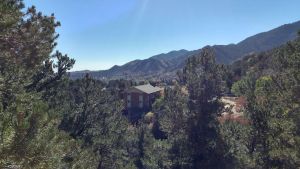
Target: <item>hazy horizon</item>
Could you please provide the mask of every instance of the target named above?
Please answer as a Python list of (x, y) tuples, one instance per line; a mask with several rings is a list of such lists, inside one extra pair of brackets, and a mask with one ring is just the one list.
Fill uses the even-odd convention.
[(211, 1), (207, 0), (191, 0), (189, 1), (179, 0), (175, 2), (171, 0), (160, 1), (158, 0), (130, 0), (126, 1), (118, 0), (91, 0), (88, 2), (81, 0), (75, 2), (70, 0), (58, 1), (60, 0), (45, 0), (41, 1), (29, 0), (24, 0), (27, 7), (34, 4), (38, 10), (46, 14), (54, 13), (57, 19), (63, 25), (57, 30), (60, 35), (57, 49), (71, 57), (76, 59), (76, 63), (72, 71), (85, 70), (102, 70), (107, 69), (115, 65), (121, 65), (133, 60), (140, 59), (145, 59), (151, 56), (172, 51), (181, 49), (192, 50), (198, 49), (206, 45), (237, 43), (252, 35), (270, 30), (284, 24), (292, 23), (300, 20), (298, 9), (299, 1), (293, 0), (288, 3), (283, 1), (279, 2), (268, 0), (263, 2), (256, 0), (249, 2), (243, 2), (236, 0)]

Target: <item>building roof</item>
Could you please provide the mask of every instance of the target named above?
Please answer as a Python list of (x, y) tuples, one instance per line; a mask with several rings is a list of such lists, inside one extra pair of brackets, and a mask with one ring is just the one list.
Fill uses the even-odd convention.
[(134, 88), (145, 93), (149, 94), (161, 91), (162, 89), (163, 91), (163, 89), (159, 87), (155, 87), (149, 84), (145, 84), (147, 85), (143, 85), (132, 87)]

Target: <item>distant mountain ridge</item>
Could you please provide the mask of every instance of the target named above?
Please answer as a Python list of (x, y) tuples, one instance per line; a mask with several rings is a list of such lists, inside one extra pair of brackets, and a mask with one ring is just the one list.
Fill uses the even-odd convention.
[[(83, 77), (87, 73), (91, 74), (94, 78), (101, 79), (118, 79), (123, 78), (127, 79), (148, 78), (172, 78), (178, 70), (182, 69), (184, 65), (187, 58), (201, 51), (201, 49), (190, 51), (182, 49), (183, 50), (173, 51), (167, 53), (156, 55), (144, 60), (135, 60), (127, 63), (121, 66), (114, 66), (108, 70), (96, 71), (83, 71), (71, 72), (70, 76), (74, 79)], [(237, 44), (221, 45), (217, 45), (211, 46), (214, 50), (216, 54), (216, 58), (219, 63), (229, 64), (237, 60), (250, 53), (255, 53), (260, 52), (267, 51), (280, 46), (284, 44), (289, 41), (293, 40), (297, 37), (297, 33), (300, 29), (300, 21), (289, 24), (286, 24), (279, 27), (271, 30), (267, 32), (260, 33), (245, 39)]]
[(270, 30), (270, 31), (257, 34), (246, 39), (237, 44), (223, 45), (216, 45), (212, 47), (216, 50), (216, 55), (220, 62), (225, 63), (231, 63), (236, 60), (241, 58), (243, 56), (252, 52), (260, 52), (270, 50), (276, 47), (278, 47), (282, 45), (291, 40), (294, 40), (297, 36), (297, 34), (300, 29), (300, 21), (295, 22), (290, 24), (286, 24), (274, 29)]

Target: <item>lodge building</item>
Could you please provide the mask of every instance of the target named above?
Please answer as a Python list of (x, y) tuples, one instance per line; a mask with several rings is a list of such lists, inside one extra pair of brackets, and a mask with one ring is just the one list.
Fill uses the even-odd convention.
[(125, 102), (125, 106), (127, 110), (132, 109), (139, 109), (150, 110), (153, 103), (154, 103), (155, 99), (161, 96), (163, 92), (163, 88), (157, 87), (155, 87), (149, 84), (145, 84), (147, 85), (134, 86), (125, 91), (125, 98), (124, 96)]

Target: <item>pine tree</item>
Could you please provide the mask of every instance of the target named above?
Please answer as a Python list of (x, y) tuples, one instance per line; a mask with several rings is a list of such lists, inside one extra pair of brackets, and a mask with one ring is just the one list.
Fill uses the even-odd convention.
[(219, 100), (222, 89), (221, 67), (216, 63), (212, 49), (208, 48), (203, 48), (201, 54), (189, 58), (184, 69), (184, 80), (188, 89), (189, 97), (188, 105), (189, 111), (187, 125), (188, 123), (187, 129), (188, 139), (190, 156), (192, 160), (192, 168), (224, 168), (230, 161), (225, 159), (224, 153), (225, 147), (220, 137), (217, 117), (221, 114), (222, 106)]
[(254, 72), (248, 72), (248, 75), (240, 81), (234, 84), (235, 91), (241, 95), (246, 96), (247, 100), (246, 113), (250, 121), (250, 131), (247, 142), (248, 150), (248, 158), (254, 162), (254, 168), (296, 168), (300, 167), (299, 152), (299, 98), (297, 92), (299, 84), (299, 52), (299, 39), (293, 42), (290, 42), (285, 46), (275, 51), (270, 57), (272, 57), (272, 64), (270, 67), (274, 70), (272, 74), (264, 75)]
[(98, 168), (123, 168), (133, 161), (130, 157), (130, 153), (128, 150), (128, 140), (127, 136), (130, 136), (130, 131), (128, 131), (129, 124), (122, 113), (123, 107), (123, 103), (120, 101), (116, 92), (108, 90), (104, 90), (104, 85), (99, 81), (93, 79), (87, 74), (84, 78), (76, 81), (71, 85), (69, 87), (69, 94), (66, 96), (67, 100), (71, 100), (72, 108), (65, 112), (65, 117), (60, 127), (71, 134), (74, 138), (83, 140), (83, 146), (91, 147), (96, 154), (98, 161)]
[[(16, 165), (22, 168), (60, 168), (64, 163), (62, 160), (66, 152), (78, 150), (78, 152), (87, 153), (88, 151), (82, 151), (77, 143), (65, 134), (57, 130), (58, 119), (52, 116), (53, 110), (47, 105), (47, 100), (43, 98), (45, 90), (54, 86), (66, 75), (66, 71), (70, 69), (74, 64), (74, 60), (62, 55), (58, 52), (54, 55), (51, 54), (56, 44), (55, 41), (58, 36), (55, 32), (55, 28), (60, 25), (55, 20), (53, 15), (49, 17), (37, 12), (34, 7), (29, 8), (25, 13), (23, 9), (24, 6), (21, 0), (4, 0), (0, 2), (0, 94), (0, 128), (1, 132), (0, 137), (0, 168), (5, 168), (9, 165)], [(57, 62), (54, 61), (54, 56), (57, 58)], [(69, 146), (63, 143), (70, 142)]]
[(167, 150), (168, 154), (168, 158), (171, 162), (171, 168), (189, 168), (191, 164), (188, 154), (188, 148), (187, 129), (188, 123), (187, 125), (188, 114), (187, 99), (187, 95), (183, 91), (184, 89), (177, 85), (174, 89), (165, 89), (165, 95), (163, 99), (162, 103), (159, 104), (162, 105), (154, 110), (159, 114), (158, 118), (160, 126), (160, 130), (166, 134), (167, 140), (164, 141), (168, 144), (169, 149)]

